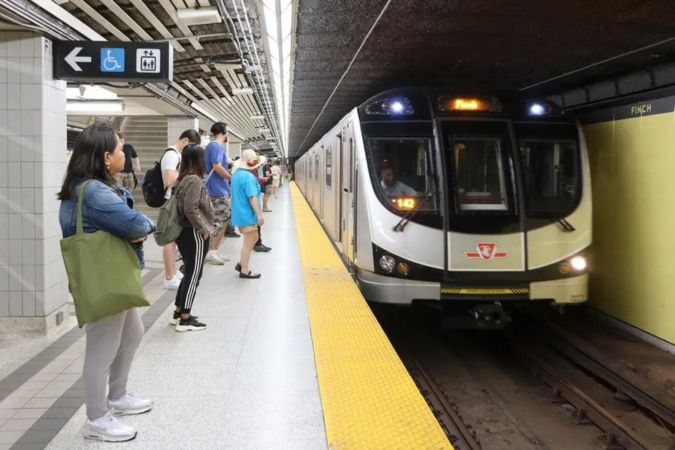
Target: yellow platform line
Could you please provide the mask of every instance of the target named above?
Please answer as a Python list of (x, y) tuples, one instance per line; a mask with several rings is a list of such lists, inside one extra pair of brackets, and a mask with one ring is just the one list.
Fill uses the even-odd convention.
[(400, 360), (334, 248), (296, 185), (292, 182), (291, 189), (311, 331), (328, 444), (331, 449), (452, 449), (444, 433)]

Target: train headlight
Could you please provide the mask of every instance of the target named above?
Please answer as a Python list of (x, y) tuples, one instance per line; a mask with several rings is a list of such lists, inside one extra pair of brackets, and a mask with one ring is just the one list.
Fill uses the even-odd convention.
[(388, 255), (382, 255), (379, 261), (380, 268), (385, 272), (388, 273), (392, 273), (396, 265), (396, 261), (392, 256)]
[(574, 256), (570, 261), (570, 263), (573, 269), (577, 271), (582, 271), (586, 269), (587, 265), (586, 259), (582, 256)]

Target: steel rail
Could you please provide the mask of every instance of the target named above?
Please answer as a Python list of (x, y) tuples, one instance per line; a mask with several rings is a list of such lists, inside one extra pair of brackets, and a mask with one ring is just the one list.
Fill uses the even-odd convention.
[(452, 406), (445, 396), (440, 387), (433, 378), (416, 359), (411, 359), (413, 378), (417, 381), (421, 391), (431, 404), (440, 414), (438, 418), (451, 436), (451, 442), (455, 450), (478, 450), (482, 448), (475, 434), (464, 422), (459, 414)]

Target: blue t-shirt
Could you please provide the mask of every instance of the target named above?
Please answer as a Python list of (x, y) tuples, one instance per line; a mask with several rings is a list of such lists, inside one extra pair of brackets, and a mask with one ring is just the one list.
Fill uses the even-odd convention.
[[(227, 169), (229, 160), (225, 148), (217, 141), (213, 140), (205, 147), (205, 172), (207, 176), (210, 173), (216, 163), (220, 163), (223, 168)], [(229, 194), (229, 182), (214, 171), (206, 184), (209, 195), (215, 197), (224, 197)]]
[(234, 172), (231, 181), (231, 215), (232, 225), (240, 227), (253, 225), (257, 224), (257, 218), (255, 212), (250, 204), (249, 197), (258, 197), (260, 193), (260, 186), (255, 176), (245, 169), (239, 169)]

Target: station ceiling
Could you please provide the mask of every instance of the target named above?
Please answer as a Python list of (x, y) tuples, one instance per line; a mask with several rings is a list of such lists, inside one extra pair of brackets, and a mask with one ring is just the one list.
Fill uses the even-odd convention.
[(295, 66), (290, 121), (289, 156), (297, 156), (305, 151), (354, 107), (376, 93), (398, 86), (415, 85), (447, 86), (457, 93), (519, 93), (530, 96), (551, 95), (589, 83), (614, 77), (646, 67), (675, 61), (675, 1), (669, 0), (401, 0), (300, 0), (298, 7)]

